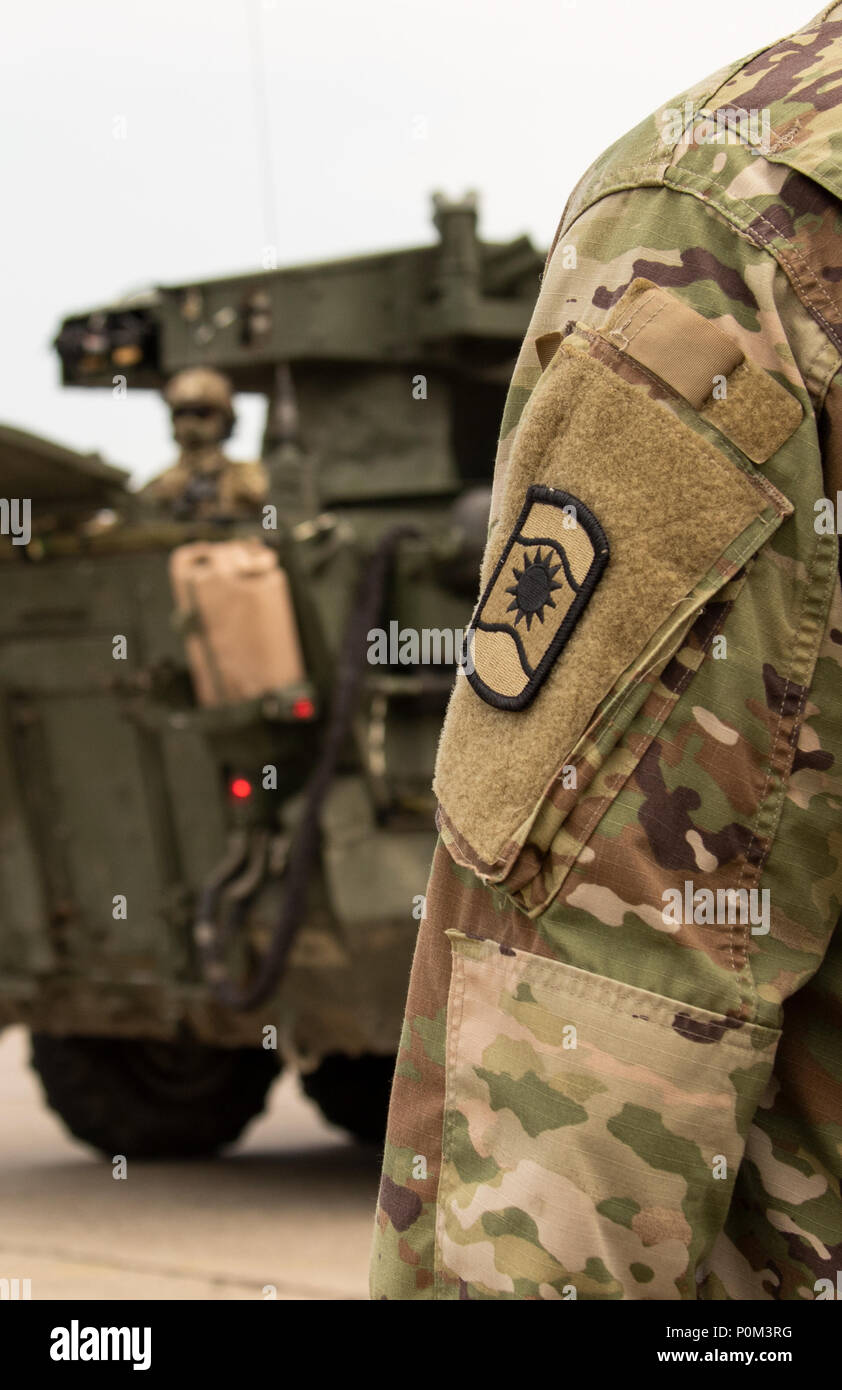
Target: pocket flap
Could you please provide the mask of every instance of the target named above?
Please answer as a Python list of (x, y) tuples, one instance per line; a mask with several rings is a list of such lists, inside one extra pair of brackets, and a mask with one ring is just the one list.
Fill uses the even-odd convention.
[(729, 442), (716, 440), (691, 408), (654, 383), (649, 373), (597, 334), (577, 331), (560, 345), (529, 400), (507, 470), (500, 509), (483, 561), (483, 592), (470, 627), (466, 652), (469, 677), (457, 680), (440, 741), (435, 780), (441, 829), (452, 855), (491, 882), (507, 876), (554, 781), (584, 737), (616, 741), (622, 731), (615, 722), (618, 705), (630, 710), (629, 693), (663, 667), (706, 602), (743, 567), (793, 507)]

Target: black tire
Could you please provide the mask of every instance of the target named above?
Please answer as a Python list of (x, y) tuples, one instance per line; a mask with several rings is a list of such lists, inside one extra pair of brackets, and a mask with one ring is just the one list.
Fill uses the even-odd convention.
[(382, 1147), (386, 1131), (389, 1100), (396, 1061), (395, 1056), (370, 1054), (352, 1057), (341, 1054), (331, 1054), (323, 1059), (315, 1070), (300, 1077), (305, 1095), (315, 1102), (328, 1121), (344, 1129), (363, 1143)]
[(57, 1112), (73, 1135), (112, 1158), (116, 1154), (145, 1159), (207, 1156), (236, 1139), (250, 1119), (263, 1110), (266, 1094), (279, 1069), (274, 1053), (264, 1049), (210, 1047), (190, 1038), (171, 1043), (146, 1040), (36, 1034), (32, 1036), (32, 1064), (39, 1074), (51, 1109)]

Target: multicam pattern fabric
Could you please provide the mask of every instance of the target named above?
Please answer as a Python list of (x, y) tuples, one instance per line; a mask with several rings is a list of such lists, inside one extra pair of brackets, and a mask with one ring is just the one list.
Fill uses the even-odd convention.
[[(543, 372), (536, 343), (552, 333), (591, 351), (612, 311), (635, 279), (648, 280), (725, 332), (752, 366), (772, 376), (802, 407), (801, 423), (759, 467), (739, 445), (730, 416), (718, 432), (714, 397), (698, 411), (651, 378), (650, 410), (670, 410), (793, 508), (740, 566), (729, 566), (684, 622), (665, 664), (638, 656), (614, 693), (629, 704), (611, 743), (589, 723), (574, 762), (534, 787), (534, 810), (496, 875), (444, 807), (414, 964), (390, 1116), (372, 1265), (372, 1294), (376, 1298), (809, 1300), (833, 1296), (842, 1266), (842, 804), (842, 618), (837, 535), (816, 525), (816, 503), (842, 486), (842, 7), (831, 5), (805, 29), (676, 98), (602, 156), (575, 190), (561, 223), (511, 386), (499, 444), (486, 573), (501, 553), (524, 411)], [(520, 719), (524, 713), (494, 711), (475, 698), (482, 718)], [(509, 754), (501, 737), (498, 757), (502, 788)]]

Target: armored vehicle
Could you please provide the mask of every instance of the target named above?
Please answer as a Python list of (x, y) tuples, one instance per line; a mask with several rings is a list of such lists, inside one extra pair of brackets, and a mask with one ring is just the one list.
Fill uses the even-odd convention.
[[(500, 245), (478, 239), (475, 200), (433, 200), (437, 241), (418, 248), (162, 288), (65, 319), (56, 340), (65, 385), (119, 391), (158, 389), (186, 367), (224, 371), (237, 392), (263, 393), (267, 402), (263, 459), (269, 494), (253, 518), (153, 516), (115, 468), (12, 430), (0, 431), (0, 486), (7, 523), (31, 503), (31, 527), (0, 534), (0, 1024), (26, 1023), (48, 1099), (74, 1134), (107, 1154), (150, 1156), (205, 1154), (234, 1139), (261, 1105), (281, 1065), (292, 1066), (327, 1118), (365, 1141), (381, 1138), (412, 950), (435, 834), (430, 782), (438, 730), (473, 600), (495, 447), (507, 381), (537, 293), (542, 258), (525, 237)], [(237, 583), (274, 585), (261, 640), (242, 637), (255, 608), (185, 602), (182, 559), (201, 577), (226, 545), (239, 564)], [(215, 693), (201, 687), (212, 666), (207, 626), (227, 618), (229, 641), (245, 641)], [(238, 687), (239, 662), (260, 669)]]

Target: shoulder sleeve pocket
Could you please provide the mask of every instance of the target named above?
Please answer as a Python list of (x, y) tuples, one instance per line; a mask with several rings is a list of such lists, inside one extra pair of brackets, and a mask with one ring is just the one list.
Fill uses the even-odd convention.
[[(587, 785), (600, 776), (598, 805), (605, 809), (646, 748), (617, 747), (645, 701), (647, 736), (653, 737), (705, 653), (691, 629), (704, 608), (745, 566), (793, 508), (733, 441), (741, 429), (758, 442), (757, 415), (766, 418), (769, 445), (769, 400), (775, 404), (779, 442), (794, 429), (802, 407), (769, 374), (747, 366), (738, 350), (727, 364), (739, 396), (726, 419), (698, 398), (701, 376), (683, 371), (684, 395), (643, 364), (654, 309), (635, 281), (600, 334), (581, 325), (557, 347), (525, 410), (502, 490), (500, 508), (484, 557), (481, 596), (467, 636), (464, 677), (459, 675), (443, 729), (435, 778), (441, 835), (453, 858), (500, 887), (533, 916), (550, 902), (597, 822), (591, 816), (572, 816)], [(707, 375), (716, 364), (716, 344), (702, 334)], [(611, 336), (611, 323), (627, 327), (632, 316), (645, 331)], [(681, 678), (662, 679), (672, 657), (683, 663)], [(682, 304), (681, 313), (707, 322)]]

